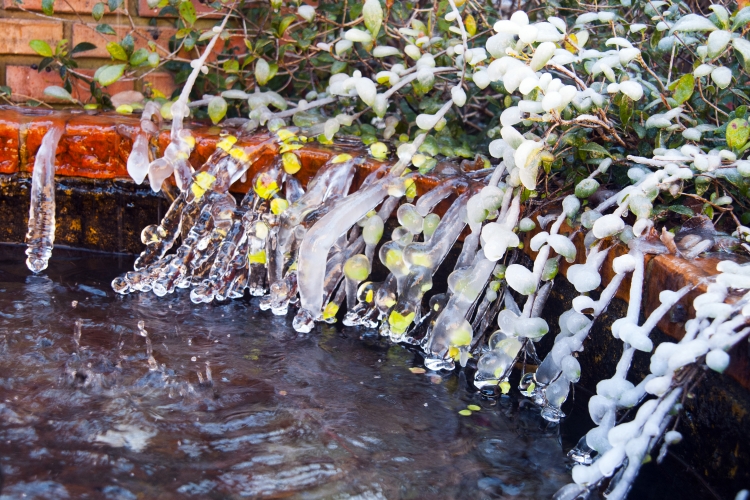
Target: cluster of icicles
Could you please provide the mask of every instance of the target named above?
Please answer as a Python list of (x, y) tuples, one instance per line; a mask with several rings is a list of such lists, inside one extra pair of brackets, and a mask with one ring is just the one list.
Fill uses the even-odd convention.
[[(377, 327), (393, 340), (419, 344), (426, 349), (430, 368), (453, 368), (453, 359), (468, 360), (475, 332), (485, 331), (502, 303), (497, 300), (502, 269), (478, 248), (481, 223), (468, 223), (472, 229), (449, 279), (449, 291), (432, 296), (427, 312), (422, 309), (423, 297), (431, 290), (433, 276), (467, 225), (467, 207), (478, 193), (485, 193), (483, 204), (494, 211), (499, 220), (509, 219), (508, 233), (518, 220), (519, 198), (510, 204), (513, 192), (492, 175), (500, 170), (466, 171), (451, 164), (440, 165), (434, 172), (441, 182), (413, 203), (416, 192), (412, 174), (398, 175), (385, 163), (370, 173), (356, 190), (350, 193), (355, 175), (364, 159), (341, 153), (327, 161), (304, 188), (294, 175), (301, 168), (294, 150), (302, 145), (299, 137), (292, 129), (282, 129), (251, 148), (240, 146), (234, 136), (226, 135), (206, 163), (194, 173), (159, 224), (146, 227), (141, 236), (146, 248), (136, 261), (135, 270), (113, 280), (113, 289), (122, 294), (151, 291), (161, 296), (181, 288), (191, 288), (190, 297), (196, 303), (241, 297), (247, 288), (252, 296), (263, 296), (260, 307), (285, 315), (291, 303), (299, 306), (293, 325), (299, 332), (309, 332), (317, 321), (334, 322), (341, 307), (346, 303), (345, 324)], [(231, 184), (245, 175), (258, 155), (271, 143), (279, 143), (281, 153), (270, 163), (253, 171), (252, 188), (238, 204), (228, 190)], [(368, 281), (376, 258), (389, 271), (381, 282)], [(437, 204), (462, 191), (441, 217), (433, 212)], [(400, 224), (390, 234), (390, 240), (384, 239), (386, 222), (394, 216)], [(167, 253), (179, 238), (181, 243), (173, 253)]]
[[(523, 375), (519, 389), (541, 407), (543, 417), (554, 422), (564, 416), (561, 407), (582, 371), (575, 354), (582, 349), (594, 321), (607, 307), (626, 275), (632, 274), (628, 314), (613, 324), (612, 333), (625, 344), (614, 377), (600, 382), (589, 406), (595, 426), (569, 455), (579, 464), (573, 470), (574, 483), (558, 491), (557, 500), (574, 499), (607, 483), (608, 498), (624, 498), (643, 460), (659, 442), (672, 443), (680, 439), (679, 433), (668, 429), (676, 407), (700, 365), (722, 372), (729, 363), (728, 349), (747, 336), (750, 299), (735, 290), (750, 289), (750, 267), (727, 261), (718, 266), (719, 275), (693, 303), (698, 315), (686, 323), (687, 335), (678, 343), (659, 344), (652, 357), (650, 374), (636, 385), (626, 379), (635, 350), (653, 351), (649, 334), (659, 320), (691, 289), (661, 292), (661, 305), (640, 325), (645, 254), (669, 252), (692, 256), (714, 245), (710, 231), (656, 234), (646, 216), (646, 204), (686, 176), (673, 164), (652, 172), (635, 166), (631, 171), (632, 185), (583, 213), (579, 198), (589, 198), (599, 185), (592, 180), (610, 166), (606, 160), (562, 202), (562, 213), (536, 217), (542, 230), (529, 243), (536, 255), (531, 269), (509, 261), (517, 255), (505, 252), (520, 245), (516, 230), (529, 231), (537, 225), (529, 219), (520, 219), (520, 185), (505, 173), (504, 164), (475, 171), (443, 162), (432, 172), (440, 182), (417, 198), (413, 174), (396, 165), (380, 164), (352, 193), (352, 182), (363, 159), (340, 153), (322, 166), (304, 188), (294, 174), (301, 168), (295, 152), (305, 140), (292, 129), (283, 128), (244, 148), (235, 136), (225, 135), (208, 161), (196, 172), (183, 162), (181, 191), (160, 223), (145, 228), (141, 236), (146, 248), (135, 262), (135, 270), (113, 280), (113, 289), (120, 294), (152, 291), (159, 296), (187, 287), (195, 304), (240, 297), (248, 290), (275, 314), (286, 314), (291, 304), (297, 309), (293, 324), (296, 331), (309, 332), (317, 321), (334, 322), (345, 302), (344, 324), (375, 328), (394, 341), (419, 345), (425, 352), (425, 366), (436, 371), (466, 364), (470, 357), (478, 358), (475, 384), (479, 387), (509, 389), (508, 376), (520, 354), (540, 366), (536, 372)], [(54, 238), (54, 154), (63, 129), (53, 126), (44, 137), (34, 165), (27, 251), (29, 268), (36, 273), (46, 268)], [(558, 234), (564, 221), (585, 232), (586, 263), (569, 266), (567, 277), (581, 295), (573, 299), (573, 308), (559, 317), (560, 332), (549, 355), (539, 361), (532, 346), (550, 330), (541, 313), (562, 257), (572, 262), (577, 252), (571, 236)], [(469, 230), (448, 280), (448, 289), (423, 302), (436, 272), (467, 226)], [(601, 286), (601, 268), (610, 249), (601, 246), (615, 238), (627, 244), (631, 251), (613, 260), (614, 277), (595, 300), (587, 294)], [(252, 170), (251, 189), (239, 203), (228, 191), (269, 147), (280, 150), (274, 161)], [(146, 156), (134, 154), (151, 178), (160, 172), (159, 158), (148, 164)], [(376, 258), (388, 271), (382, 282), (369, 281)], [(619, 412), (640, 405), (634, 420), (616, 425)], [(630, 209), (639, 219), (632, 228), (622, 221)], [(434, 209), (444, 199), (450, 202), (441, 218)], [(395, 218), (399, 223), (385, 239), (387, 222)], [(519, 308), (509, 290), (528, 298)], [(167, 160), (171, 173), (180, 170)], [(178, 136), (189, 145), (188, 134)]]

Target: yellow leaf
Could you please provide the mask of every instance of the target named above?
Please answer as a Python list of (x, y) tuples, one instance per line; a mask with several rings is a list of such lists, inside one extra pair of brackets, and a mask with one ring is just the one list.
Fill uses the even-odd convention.
[(299, 159), (295, 153), (291, 152), (287, 152), (282, 154), (282, 161), (285, 172), (291, 175), (297, 173), (301, 168), (301, 164)]
[[(576, 47), (578, 44), (578, 40), (576, 35), (572, 33), (568, 35), (567, 39), (564, 44), (564, 48), (570, 52), (572, 53), (576, 53), (578, 49)], [(570, 42), (566, 41), (570, 39)]]
[(220, 140), (217, 144), (217, 148), (223, 149), (224, 151), (229, 152), (233, 145), (237, 142), (237, 137), (229, 135)]
[(468, 34), (472, 37), (476, 34), (477, 30), (477, 24), (475, 18), (470, 14), (465, 17), (464, 21), (464, 25), (466, 30)]
[(331, 160), (331, 163), (335, 164), (342, 163), (351, 159), (352, 159), (352, 156), (348, 154), (344, 153), (345, 154), (340, 154), (335, 157)]

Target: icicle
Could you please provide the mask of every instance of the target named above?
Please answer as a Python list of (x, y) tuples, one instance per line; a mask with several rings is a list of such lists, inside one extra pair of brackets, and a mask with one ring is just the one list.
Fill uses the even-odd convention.
[(140, 126), (141, 130), (136, 135), (127, 163), (127, 171), (136, 184), (141, 184), (149, 172), (149, 138), (157, 133), (158, 129), (152, 121), (152, 117), (160, 118), (160, 107), (155, 101), (149, 101), (144, 107), (141, 118)]
[[(473, 335), (470, 323), (466, 319), (467, 312), (488, 282), (496, 263), (480, 257), (473, 266), (454, 279), (453, 293), (446, 307), (441, 313), (433, 330), (428, 349), (429, 353), (438, 359), (445, 359), (449, 354), (450, 348), (458, 348), (470, 345)], [(456, 274), (455, 270), (452, 276)]]
[(395, 180), (389, 176), (344, 198), (336, 207), (318, 221), (307, 233), (300, 248), (298, 262), (298, 281), (301, 309), (295, 319), (294, 326), (297, 331), (308, 332), (312, 329), (314, 320), (320, 317), (325, 299), (323, 291), (325, 274), (325, 268), (320, 264), (326, 260), (329, 251), (339, 237), (377, 205), (383, 201)]
[(52, 252), (55, 236), (55, 164), (57, 147), (64, 130), (63, 127), (53, 125), (46, 133), (37, 152), (33, 169), (28, 228), (26, 236), (27, 251), (27, 266), (33, 273), (38, 273), (46, 269)]
[[(465, 227), (465, 206), (472, 195), (472, 191), (467, 191), (456, 199), (440, 221), (436, 229), (432, 240), (428, 243), (413, 243), (404, 248), (402, 254), (402, 260), (406, 267), (406, 274), (403, 280), (403, 290), (399, 289), (398, 301), (389, 315), (388, 322), (391, 332), (397, 337), (403, 334), (412, 322), (418, 321), (421, 316), (421, 304), (423, 295), (432, 288), (432, 276), (443, 261)], [(395, 256), (390, 258), (386, 249), (386, 264), (392, 272), (398, 272), (398, 267), (392, 264)], [(399, 251), (392, 248), (393, 253)]]

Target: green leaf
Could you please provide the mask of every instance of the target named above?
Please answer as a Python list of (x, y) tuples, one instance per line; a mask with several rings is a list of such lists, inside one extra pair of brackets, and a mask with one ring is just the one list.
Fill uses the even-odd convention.
[(63, 100), (71, 101), (75, 101), (75, 100), (68, 91), (61, 87), (57, 86), (50, 86), (44, 89), (44, 94), (47, 96)]
[(179, 12), (181, 17), (185, 22), (189, 26), (193, 26), (197, 19), (197, 16), (195, 8), (193, 4), (190, 0), (182, 0), (179, 5)]
[(208, 112), (209, 116), (214, 124), (218, 124), (222, 120), (226, 114), (227, 110), (227, 104), (224, 98), (217, 96), (212, 98), (208, 105)]
[(287, 29), (292, 22), (293, 22), (298, 18), (294, 15), (289, 15), (282, 18), (277, 28), (276, 33), (278, 38), (282, 38)]
[(116, 82), (124, 73), (127, 64), (119, 64), (117, 65), (105, 66), (99, 69), (101, 70), (97, 71), (98, 75), (98, 82), (103, 86), (108, 86)]
[(341, 73), (345, 70), (347, 66), (347, 62), (345, 61), (334, 61), (331, 68), (331, 74), (336, 74)]
[(51, 48), (47, 42), (40, 40), (31, 40), (29, 43), (30, 47), (38, 54), (45, 57), (53, 57), (53, 52)]
[(149, 55), (149, 51), (144, 48), (140, 48), (131, 55), (129, 61), (132, 66), (139, 66), (147, 62)]
[(695, 214), (692, 209), (686, 206), (682, 205), (671, 205), (673, 206), (669, 206), (669, 210), (676, 213), (687, 216), (691, 217), (695, 215)]
[(748, 183), (747, 179), (740, 175), (736, 168), (723, 168), (715, 170), (715, 174), (717, 178), (724, 179), (730, 183), (734, 186), (744, 191), (748, 187)]
[(269, 77), (268, 79), (269, 81), (274, 78), (277, 73), (278, 69), (278, 64), (274, 63), (270, 63), (269, 66)]
[(735, 50), (740, 55), (743, 65), (743, 67), (747, 72), (750, 68), (750, 41), (740, 37), (732, 39), (732, 44)]
[(223, 65), (223, 68), (226, 73), (237, 73), (239, 70), (239, 63), (240, 62), (235, 59), (232, 59), (225, 61)]
[(743, 27), (750, 21), (750, 7), (745, 7), (736, 14), (732, 27), (732, 31), (734, 31), (738, 28)]
[(123, 0), (108, 0), (108, 5), (110, 12), (112, 12), (119, 8), (122, 3)]
[(379, 0), (365, 0), (362, 12), (365, 25), (371, 33), (373, 37), (377, 37), (379, 31), (383, 20), (383, 10)]
[(266, 84), (270, 79), (270, 66), (266, 60), (262, 59), (258, 59), (256, 63), (254, 73), (257, 84), (262, 86)]
[(103, 17), (105, 9), (105, 7), (104, 3), (100, 2), (96, 4), (95, 4), (93, 8), (92, 9), (92, 17), (97, 21), (98, 21)]
[(42, 10), (44, 14), (50, 16), (54, 14), (54, 1), (56, 0), (42, 0)]
[(128, 57), (126, 51), (118, 43), (114, 42), (108, 42), (105, 47), (112, 57), (114, 59), (122, 61), (127, 61)]
[(594, 154), (591, 156), (599, 155), (612, 156), (610, 152), (606, 149), (600, 145), (594, 142), (589, 142), (584, 144), (579, 147), (579, 151), (583, 151), (588, 152)]
[(695, 83), (695, 79), (692, 73), (687, 73), (678, 80), (674, 89), (673, 98), (678, 102), (676, 103), (681, 104), (689, 100), (693, 93)]
[(120, 43), (121, 47), (125, 50), (128, 56), (132, 55), (132, 54), (134, 50), (134, 41), (131, 35), (127, 34)]
[(103, 34), (110, 35), (116, 35), (116, 32), (109, 24), (101, 23), (96, 26), (96, 31)]
[(71, 55), (92, 50), (96, 48), (96, 45), (93, 44), (89, 42), (81, 42), (74, 47), (71, 52)]
[(41, 61), (38, 66), (38, 72), (41, 72), (40, 73), (44, 70), (54, 62), (54, 59), (51, 57), (46, 57), (41, 60)]
[(628, 96), (622, 95), (619, 110), (620, 119), (623, 126), (627, 126), (633, 114), (634, 110), (634, 101), (630, 98)]
[(11, 96), (12, 94), (12, 90), (10, 87), (6, 86), (0, 86), (0, 94), (7, 96)]
[(695, 179), (695, 186), (696, 192), (699, 196), (703, 196), (704, 193), (710, 188), (711, 184), (711, 178), (704, 176), (697, 176)]
[(750, 126), (746, 120), (737, 118), (727, 124), (726, 135), (727, 146), (734, 150), (738, 149), (745, 145), (750, 137)]

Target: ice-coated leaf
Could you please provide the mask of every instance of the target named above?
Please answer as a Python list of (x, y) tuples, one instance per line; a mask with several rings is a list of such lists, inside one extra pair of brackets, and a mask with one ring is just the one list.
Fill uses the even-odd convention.
[(517, 336), (533, 339), (538, 339), (544, 336), (549, 330), (549, 326), (545, 320), (537, 317), (538, 318), (520, 318), (514, 322), (514, 329)]
[(608, 214), (596, 220), (592, 229), (595, 236), (599, 239), (601, 239), (609, 237), (619, 233), (625, 228), (625, 224), (623, 220), (619, 215), (613, 214)]
[(353, 42), (366, 43), (370, 43), (372, 40), (372, 35), (368, 32), (355, 28), (350, 28), (345, 34), (345, 39)]
[(362, 14), (364, 19), (365, 25), (372, 35), (376, 37), (382, 24), (383, 18), (383, 9), (378, 0), (366, 0), (362, 10)]
[(215, 96), (209, 101), (208, 108), (208, 112), (209, 116), (214, 124), (218, 124), (222, 120), (226, 114), (227, 110), (227, 104), (224, 98), (219, 96)]
[(722, 66), (715, 69), (711, 72), (711, 78), (718, 87), (722, 89), (728, 87), (731, 82), (732, 76), (732, 71), (727, 67)]
[(713, 58), (719, 55), (726, 47), (732, 38), (732, 34), (730, 32), (723, 30), (718, 30), (711, 33), (708, 38), (707, 43), (708, 57)]
[(730, 356), (725, 351), (716, 349), (709, 352), (706, 356), (706, 363), (709, 368), (719, 373), (723, 373), (729, 365), (730, 360)]
[(515, 291), (524, 295), (529, 295), (535, 292), (537, 285), (532, 272), (524, 266), (517, 264), (512, 264), (506, 269), (505, 278), (509, 286)]
[(502, 258), (508, 248), (513, 248), (518, 246), (520, 242), (519, 238), (514, 232), (509, 230), (499, 223), (493, 222), (485, 225), (482, 229), (481, 234), (482, 247), (485, 253), (486, 258), (492, 261), (496, 261)]
[(738, 37), (731, 40), (734, 48), (742, 57), (745, 70), (750, 69), (750, 41), (744, 38)]
[(262, 86), (266, 84), (270, 79), (270, 67), (267, 61), (261, 58), (256, 61), (255, 69), (254, 73), (257, 84)]
[(593, 194), (599, 187), (599, 183), (594, 179), (587, 179), (589, 178), (581, 180), (575, 188), (575, 195), (581, 199), (587, 198)]
[(529, 65), (533, 71), (538, 71), (545, 66), (555, 53), (556, 45), (551, 42), (542, 42), (536, 49)]
[(743, 27), (750, 22), (750, 7), (745, 7), (739, 11), (736, 15), (733, 22), (732, 27), (732, 31), (736, 31), (738, 27)]
[(567, 261), (571, 262), (575, 259), (576, 253), (576, 248), (572, 241), (565, 236), (557, 234), (550, 235), (547, 241), (550, 246), (559, 254), (563, 256)]
[(465, 92), (460, 86), (456, 86), (451, 88), (451, 93), (452, 99), (455, 105), (461, 108), (466, 102), (467, 97)]
[(681, 18), (674, 24), (670, 30), (670, 34), (676, 31), (682, 32), (705, 31), (713, 31), (719, 29), (707, 18), (700, 15), (691, 13)]
[(373, 49), (373, 57), (379, 58), (398, 55), (401, 53), (399, 49), (395, 47), (387, 46), (378, 46)]
[(642, 98), (644, 93), (643, 88), (639, 83), (631, 80), (628, 80), (621, 83), (619, 90), (633, 101), (637, 101)]
[(308, 22), (313, 22), (315, 18), (316, 12), (314, 7), (309, 5), (304, 4), (299, 6), (298, 10), (298, 14), (304, 19)]

